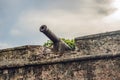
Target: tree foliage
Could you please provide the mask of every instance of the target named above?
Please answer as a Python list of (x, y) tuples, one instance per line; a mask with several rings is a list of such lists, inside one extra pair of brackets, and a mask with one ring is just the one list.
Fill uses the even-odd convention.
[[(67, 44), (73, 49), (75, 49), (75, 43), (74, 39), (69, 39), (61, 38), (61, 40), (62, 40)], [(47, 42), (45, 42), (43, 46), (51, 48), (53, 46), (53, 42), (51, 40), (47, 40)]]

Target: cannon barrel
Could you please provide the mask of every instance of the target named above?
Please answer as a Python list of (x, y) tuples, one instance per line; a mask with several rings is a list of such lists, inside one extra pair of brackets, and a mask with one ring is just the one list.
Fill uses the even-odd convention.
[(60, 39), (53, 33), (48, 29), (46, 25), (42, 25), (40, 28), (40, 31), (44, 33), (52, 42), (53, 40), (53, 43), (56, 43), (60, 41)]
[(44, 33), (53, 43), (54, 49), (58, 51), (63, 51), (61, 52), (68, 50), (73, 50), (69, 47), (71, 46), (69, 46), (63, 41), (59, 39), (61, 38), (59, 38), (52, 32), (48, 29), (46, 25), (42, 25), (40, 28), (40, 32)]

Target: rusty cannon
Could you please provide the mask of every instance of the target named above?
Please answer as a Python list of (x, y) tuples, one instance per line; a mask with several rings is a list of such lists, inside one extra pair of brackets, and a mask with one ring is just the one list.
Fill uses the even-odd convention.
[(46, 25), (42, 25), (41, 27), (40, 25), (40, 32), (44, 33), (53, 43), (53, 50), (57, 51), (62, 52), (70, 50), (72, 50), (70, 46), (69, 46), (62, 40), (55, 35), (52, 31), (48, 29)]

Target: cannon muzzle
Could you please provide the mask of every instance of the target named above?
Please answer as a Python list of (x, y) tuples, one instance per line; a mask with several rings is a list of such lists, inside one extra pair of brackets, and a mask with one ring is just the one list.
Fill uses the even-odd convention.
[(44, 33), (52, 42), (53, 40), (53, 43), (56, 43), (60, 41), (60, 39), (53, 33), (48, 29), (46, 25), (42, 25), (40, 28), (40, 31)]
[(46, 25), (42, 25), (40, 28), (40, 32), (44, 33), (53, 43), (53, 48), (58, 51), (62, 52), (68, 50), (73, 50), (63, 41), (59, 39), (61, 38), (59, 38), (52, 32), (48, 29)]

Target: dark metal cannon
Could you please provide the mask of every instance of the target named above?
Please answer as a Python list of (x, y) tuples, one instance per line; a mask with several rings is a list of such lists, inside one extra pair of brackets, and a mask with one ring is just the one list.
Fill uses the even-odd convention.
[(68, 50), (72, 50), (66, 43), (59, 38), (52, 32), (48, 29), (46, 25), (42, 25), (40, 28), (40, 32), (43, 32), (53, 43), (53, 49), (56, 51), (63, 52)]

